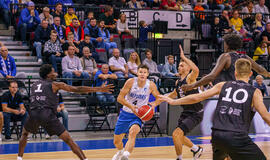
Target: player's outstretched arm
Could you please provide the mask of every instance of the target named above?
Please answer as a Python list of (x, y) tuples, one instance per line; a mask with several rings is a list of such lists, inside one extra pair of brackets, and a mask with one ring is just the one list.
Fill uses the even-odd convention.
[(263, 102), (263, 97), (261, 91), (258, 89), (256, 89), (253, 97), (253, 104), (256, 110), (261, 116), (266, 123), (270, 126), (270, 113), (267, 111), (266, 107)]
[(270, 73), (264, 68), (260, 65), (256, 63), (253, 59), (247, 56), (252, 65), (252, 69), (256, 71), (258, 73), (266, 77), (270, 77)]
[(211, 72), (212, 73), (210, 73), (198, 81), (192, 84), (186, 85), (184, 85), (181, 87), (183, 91), (188, 91), (194, 89), (192, 88), (196, 88), (200, 86), (208, 84), (210, 82), (211, 82), (216, 79), (216, 78), (225, 67), (228, 62), (229, 60), (230, 62), (230, 58), (228, 54), (222, 54), (218, 59), (216, 64), (214, 68)]
[(219, 83), (212, 88), (201, 93), (189, 95), (185, 97), (178, 99), (174, 100), (168, 97), (164, 96), (159, 96), (160, 99), (167, 102), (171, 105), (179, 105), (194, 104), (204, 100), (220, 93), (221, 89), (225, 82), (220, 82), (222, 83)]
[(104, 84), (100, 87), (96, 87), (80, 86), (72, 86), (65, 84), (67, 83), (59, 82), (53, 82), (53, 83), (52, 87), (54, 92), (57, 92), (59, 90), (64, 90), (70, 92), (83, 93), (100, 92), (104, 92), (111, 93), (113, 90), (114, 86), (110, 84), (108, 85)]

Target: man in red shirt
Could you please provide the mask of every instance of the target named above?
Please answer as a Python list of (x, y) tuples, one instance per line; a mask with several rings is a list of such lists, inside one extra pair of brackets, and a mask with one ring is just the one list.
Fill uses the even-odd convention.
[(178, 10), (178, 6), (177, 8), (176, 4), (174, 0), (162, 0), (162, 4), (160, 5), (160, 9), (169, 10)]
[(73, 20), (72, 18), (72, 22), (71, 25), (66, 28), (66, 37), (67, 37), (69, 32), (72, 32), (74, 35), (75, 44), (76, 43), (79, 45), (80, 42), (84, 40), (84, 31), (82, 27), (80, 26), (79, 21), (78, 19), (74, 18)]

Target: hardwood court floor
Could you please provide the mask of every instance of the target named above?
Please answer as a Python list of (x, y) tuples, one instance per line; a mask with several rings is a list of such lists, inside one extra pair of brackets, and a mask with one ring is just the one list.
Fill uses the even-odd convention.
[[(175, 154), (174, 147), (172, 146), (167, 146), (165, 147), (143, 147), (135, 148), (130, 158), (130, 160), (175, 160)], [(54, 152), (32, 153), (26, 153), (24, 156), (24, 160), (77, 160), (78, 158), (70, 151), (66, 151), (64, 152)], [(100, 149), (98, 150), (86, 150), (84, 151), (89, 160), (110, 160), (116, 151), (115, 149)], [(209, 144), (202, 144), (200, 145), (204, 147), (204, 153), (200, 159), (203, 160), (211, 160), (212, 154), (211, 145)], [(270, 141), (267, 141), (263, 142), (256, 142), (258, 145), (262, 150), (267, 157), (267, 159), (270, 159)], [(5, 155), (0, 155), (0, 160), (16, 160), (16, 154), (7, 154)], [(184, 147), (183, 154), (183, 158), (186, 160), (190, 160), (192, 159), (192, 155), (188, 148)]]

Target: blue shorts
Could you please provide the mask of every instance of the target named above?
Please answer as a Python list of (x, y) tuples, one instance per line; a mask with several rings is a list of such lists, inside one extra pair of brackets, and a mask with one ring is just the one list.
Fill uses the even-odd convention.
[(115, 131), (114, 133), (115, 135), (119, 135), (124, 133), (128, 133), (131, 126), (133, 126), (135, 124), (139, 125), (141, 128), (142, 123), (141, 119), (134, 114), (133, 113), (129, 113), (124, 111), (121, 111), (120, 116), (119, 114), (118, 120), (115, 127)]

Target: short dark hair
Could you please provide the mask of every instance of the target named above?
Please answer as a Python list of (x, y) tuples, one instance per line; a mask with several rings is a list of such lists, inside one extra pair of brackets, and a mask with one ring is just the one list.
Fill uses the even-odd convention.
[(111, 10), (113, 8), (111, 6), (107, 5), (106, 5), (104, 9), (104, 12), (107, 12)]
[(92, 37), (88, 34), (86, 34), (85, 33), (84, 38), (87, 37)]
[(145, 54), (150, 53), (152, 54), (152, 50), (148, 49), (146, 49), (145, 52)]
[(62, 3), (58, 3), (54, 6), (56, 7), (60, 5), (64, 5)]
[(52, 71), (52, 65), (48, 64), (43, 64), (45, 65), (42, 65), (40, 69), (39, 74), (42, 79), (46, 79), (48, 74)]
[(233, 50), (237, 50), (241, 48), (243, 43), (241, 37), (239, 35), (235, 34), (228, 34), (224, 36), (224, 40), (228, 47), (228, 49)]
[(143, 64), (142, 64), (138, 66), (138, 71), (141, 67), (143, 69), (147, 69), (149, 72), (149, 67), (147, 65)]
[(75, 21), (79, 20), (77, 18), (73, 18), (72, 21), (73, 21), (77, 20)]
[(93, 18), (90, 19), (90, 21), (95, 20), (97, 19), (93, 17)]
[(17, 81), (13, 80), (9, 82), (9, 86), (11, 86), (12, 83), (16, 83), (18, 85)]

